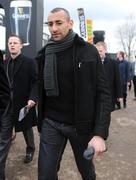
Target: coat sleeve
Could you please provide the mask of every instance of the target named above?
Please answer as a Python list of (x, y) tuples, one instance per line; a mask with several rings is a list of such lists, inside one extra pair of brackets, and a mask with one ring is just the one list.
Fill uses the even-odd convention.
[(44, 116), (44, 112), (45, 98), (45, 92), (43, 90), (43, 71), (45, 56), (44, 57), (45, 51), (45, 47), (43, 47), (38, 53), (36, 57), (36, 63), (38, 75), (38, 81), (37, 79), (38, 83), (38, 131), (41, 132), (41, 129)]
[(99, 55), (96, 56), (98, 56), (97, 61), (97, 82), (96, 95), (96, 99), (95, 116), (95, 124), (93, 134), (96, 135), (100, 136), (105, 139), (107, 139), (109, 132), (110, 119), (112, 118), (110, 117), (111, 111), (111, 106), (110, 108), (111, 101), (111, 97), (109, 85), (108, 81), (104, 67), (101, 62)]
[(3, 66), (2, 62), (0, 62), (0, 116), (2, 115), (5, 110), (5, 107), (6, 109), (8, 103), (10, 99), (10, 90), (7, 77)]
[(37, 79), (37, 74), (36, 61), (37, 60), (33, 59), (31, 61), (30, 69), (31, 83), (31, 89), (30, 93), (29, 100), (33, 100), (36, 104), (38, 99), (38, 94)]

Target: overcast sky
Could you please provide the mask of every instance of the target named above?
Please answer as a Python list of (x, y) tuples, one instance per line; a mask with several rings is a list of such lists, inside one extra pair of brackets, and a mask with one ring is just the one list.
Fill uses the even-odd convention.
[(78, 34), (79, 32), (79, 22), (78, 17), (77, 8), (83, 8), (84, 10), (86, 20), (87, 19), (92, 19), (93, 21), (93, 30), (104, 30), (106, 33), (106, 38), (105, 40), (108, 46), (108, 51), (113, 52), (115, 52), (119, 50), (120, 46), (117, 39), (117, 27), (124, 22), (127, 17), (132, 14), (136, 16), (136, 0), (44, 0), (44, 19), (46, 22), (48, 14), (50, 10), (56, 7), (63, 7), (67, 9), (70, 13), (71, 17), (74, 21), (74, 29)]

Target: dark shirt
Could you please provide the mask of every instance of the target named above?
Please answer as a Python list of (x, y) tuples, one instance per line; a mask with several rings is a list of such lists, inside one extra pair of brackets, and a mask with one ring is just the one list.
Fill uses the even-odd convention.
[(57, 97), (46, 97), (46, 105), (45, 116), (49, 118), (53, 119), (61, 123), (72, 124), (74, 124), (74, 81), (73, 76), (74, 78), (73, 59), (73, 49), (72, 47), (60, 53), (57, 53), (57, 72), (59, 88), (59, 96)]
[(15, 60), (11, 59), (9, 63), (9, 67), (8, 71), (10, 72), (8, 72), (10, 81), (11, 85), (13, 81), (14, 70), (15, 64)]

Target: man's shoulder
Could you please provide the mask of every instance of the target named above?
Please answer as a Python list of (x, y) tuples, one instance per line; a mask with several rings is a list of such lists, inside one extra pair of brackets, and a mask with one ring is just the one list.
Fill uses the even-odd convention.
[(96, 47), (92, 44), (86, 41), (81, 37), (78, 35), (76, 35), (75, 38), (75, 43), (77, 43), (77, 44), (82, 46), (86, 46), (90, 48), (94, 48)]
[(35, 59), (22, 54), (20, 54), (19, 59), (23, 61), (25, 63), (29, 63), (27, 64), (31, 63), (34, 63), (35, 61)]
[(31, 60), (33, 59), (23, 54), (20, 54), (19, 58), (22, 59), (27, 60)]
[(75, 39), (74, 43), (78, 52), (82, 52), (84, 54), (89, 54), (93, 55), (94, 54), (98, 54), (98, 52), (95, 46), (92, 44), (84, 40), (84, 39), (77, 35), (75, 38)]

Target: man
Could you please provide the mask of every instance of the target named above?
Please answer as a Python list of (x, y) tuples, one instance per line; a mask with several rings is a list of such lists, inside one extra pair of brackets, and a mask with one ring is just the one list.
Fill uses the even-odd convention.
[(70, 18), (69, 12), (65, 9), (61, 8), (55, 8), (49, 14), (47, 23), (51, 34), (51, 37), (44, 48), (40, 51), (37, 57), (38, 65), (39, 100), (38, 105), (39, 119), (39, 131), (41, 131), (39, 156), (38, 167), (38, 180), (47, 180), (51, 179), (53, 180), (57, 179), (57, 172), (59, 169), (61, 159), (68, 139), (69, 140), (73, 151), (78, 169), (83, 179), (94, 180), (95, 178), (95, 169), (92, 160), (89, 161), (83, 158), (83, 153), (87, 146), (93, 146), (95, 150), (95, 156), (102, 154), (105, 150), (105, 140), (108, 135), (108, 130), (110, 122), (110, 95), (106, 77), (100, 59), (99, 55), (95, 47), (86, 42), (72, 31), (73, 22)]
[[(121, 85), (123, 97), (123, 107), (126, 108), (127, 106), (127, 102), (126, 104), (127, 100), (127, 88), (130, 84), (131, 78), (130, 66), (129, 62), (125, 60), (125, 53), (123, 51), (119, 51), (117, 54), (117, 59), (119, 63), (119, 69), (120, 75)], [(121, 106), (120, 102), (115, 103), (117, 104), (118, 108), (121, 108)]]
[(12, 122), (10, 117), (11, 117), (10, 113), (8, 109), (9, 109), (10, 99), (10, 90), (8, 81), (3, 65), (3, 55), (1, 51), (0, 52), (0, 180), (5, 180), (5, 163), (8, 152), (10, 147), (10, 143), (11, 141), (9, 137), (11, 137), (12, 127)]
[(107, 75), (110, 88), (111, 94), (111, 101), (112, 99), (111, 106), (111, 111), (114, 111), (115, 109), (115, 104), (116, 102), (120, 102), (122, 98), (122, 94), (120, 78), (119, 70), (119, 66), (117, 61), (107, 57), (106, 55), (107, 51), (107, 46), (105, 42), (98, 42), (97, 44), (96, 42), (96, 47), (99, 53), (101, 58), (102, 64), (104, 64), (104, 67)]
[[(36, 65), (34, 60), (27, 57), (21, 54), (21, 50), (23, 46), (22, 41), (17, 35), (11, 35), (8, 40), (8, 49), (9, 47), (10, 56), (6, 62), (6, 70), (8, 78), (10, 85), (12, 99), (12, 103), (13, 117), (12, 117), (15, 127), (15, 132), (19, 132), (22, 131), (24, 136), (27, 147), (26, 148), (26, 155), (24, 161), (24, 163), (29, 163), (32, 161), (34, 152), (35, 150), (34, 140), (34, 136), (32, 126), (36, 125), (37, 122), (36, 117), (35, 107), (37, 99), (37, 90), (36, 69)], [(20, 110), (24, 107), (29, 111), (25, 117), (19, 121), (19, 114)]]
[(131, 77), (133, 82), (134, 92), (134, 100), (136, 100), (136, 57), (135, 55), (135, 59), (131, 64), (132, 76)]
[(5, 71), (4, 72), (3, 61), (3, 55), (1, 49), (0, 51), (0, 123), (1, 125), (1, 120), (2, 116), (4, 113), (10, 98), (10, 91), (8, 82)]
[[(1, 50), (0, 51), (0, 121), (2, 117), (2, 116), (4, 113), (10, 98), (10, 91), (8, 81), (6, 74), (4, 70), (3, 61), (3, 54)], [(0, 123), (1, 125), (1, 120)]]

